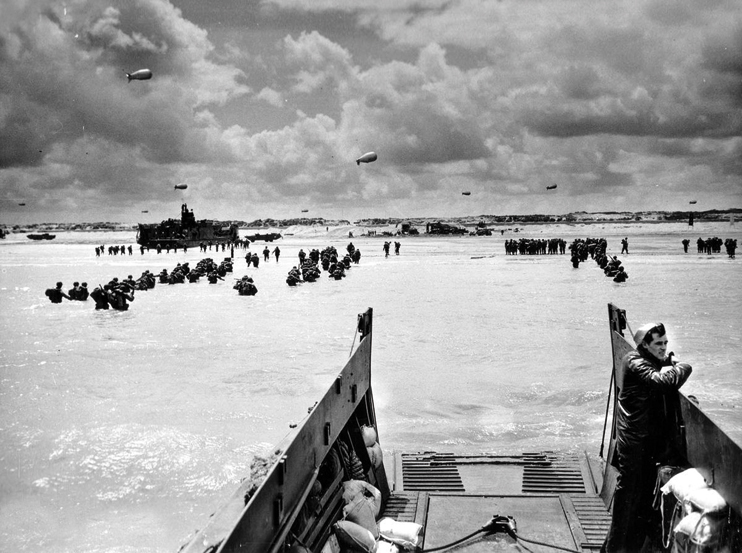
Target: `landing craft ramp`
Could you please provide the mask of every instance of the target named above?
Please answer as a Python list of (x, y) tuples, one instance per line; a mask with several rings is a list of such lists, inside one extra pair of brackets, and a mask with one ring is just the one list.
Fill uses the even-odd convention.
[[(382, 507), (378, 518), (389, 517), (401, 522), (419, 522), (423, 527), (421, 546), (427, 549), (446, 544), (479, 529), (495, 515), (513, 516), (523, 537), (581, 551), (598, 550), (608, 525), (608, 514), (597, 492), (601, 487), (594, 475), (601, 473), (583, 456), (542, 452), (513, 455), (456, 455), (449, 453), (386, 453), (375, 463), (362, 439), (363, 427), (376, 427), (380, 445), (384, 430), (377, 427), (371, 383), (372, 310), (359, 316), (360, 343), (322, 400), (314, 406), (303, 424), (274, 449), (272, 457), (265, 460), (266, 470), (244, 481), (227, 503), (212, 516), (205, 527), (181, 550), (188, 553), (239, 551), (260, 553), (288, 551), (290, 544), (303, 543), (312, 553), (338, 553), (338, 549), (327, 548), (333, 524), (342, 517), (343, 481), (361, 478), (381, 491)], [(514, 538), (502, 533), (471, 538), (456, 549), (474, 552), (512, 550)]]
[[(181, 551), (188, 553), (224, 552), (279, 553), (306, 551), (313, 553), (340, 553), (334, 525), (344, 517), (344, 483), (359, 479), (378, 489), (379, 520), (387, 517), (399, 522), (416, 522), (422, 526), (419, 546), (427, 551), (455, 543), (453, 550), (480, 553), (498, 551), (546, 551), (551, 546), (570, 551), (599, 551), (611, 521), (608, 510), (615, 485), (615, 472), (587, 454), (533, 452), (511, 455), (489, 453), (465, 455), (441, 452), (394, 453), (380, 449), (384, 430), (378, 428), (371, 384), (372, 309), (359, 316), (357, 330), (361, 337), (350, 358), (323, 398), (311, 408), (308, 416), (253, 472)], [(739, 511), (741, 493), (742, 453), (739, 447), (691, 401), (681, 394), (682, 428), (687, 437), (687, 458), (729, 502), (729, 531), (726, 544), (735, 553), (742, 550)], [(622, 387), (621, 357), (633, 347), (622, 335), (627, 325), (624, 312), (609, 304), (609, 317), (614, 361), (613, 394)], [(615, 434), (612, 429), (607, 460), (614, 454)], [(517, 535), (502, 526), (502, 520), (517, 526)], [(368, 428), (374, 428), (373, 446), (366, 442)], [(495, 531), (488, 533), (479, 531), (491, 522)]]
[[(394, 489), (389, 499), (384, 515), (400, 521), (419, 523), (426, 528), (424, 545), (426, 549), (439, 547), (474, 532), (495, 515), (510, 515), (517, 521), (519, 534), (526, 538), (580, 551), (599, 550), (610, 523), (608, 511), (598, 494), (599, 484), (593, 476), (596, 469), (585, 455), (547, 453), (525, 453), (521, 455), (459, 455), (427, 452), (418, 454), (398, 454), (394, 456), (391, 481)], [(502, 533), (465, 541), (459, 548), (465, 551), (512, 551), (514, 540)]]

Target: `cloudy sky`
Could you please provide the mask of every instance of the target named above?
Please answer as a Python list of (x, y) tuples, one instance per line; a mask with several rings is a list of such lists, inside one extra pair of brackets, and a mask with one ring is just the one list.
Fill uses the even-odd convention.
[[(485, 214), (566, 213), (571, 211), (686, 210), (693, 199), (700, 210), (742, 207), (742, 2), (735, 0), (1, 0), (0, 5), (0, 223), (109, 221), (150, 222), (177, 215), (184, 200), (199, 218), (243, 219), (274, 218), (452, 217)], [(152, 80), (127, 82), (126, 73), (146, 67), (153, 72)], [(358, 166), (354, 160), (367, 151), (376, 151), (378, 161)]]

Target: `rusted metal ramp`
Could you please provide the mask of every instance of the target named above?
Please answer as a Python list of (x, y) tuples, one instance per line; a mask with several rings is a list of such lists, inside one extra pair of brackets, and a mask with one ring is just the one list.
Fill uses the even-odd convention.
[[(424, 526), (424, 549), (435, 548), (450, 543), (479, 529), (495, 515), (513, 516), (518, 526), (518, 534), (524, 538), (578, 551), (598, 551), (609, 527), (610, 515), (598, 493), (600, 473), (585, 455), (546, 453), (526, 453), (519, 455), (457, 455), (450, 453), (395, 454), (393, 466), (393, 490), (382, 515), (401, 521), (418, 523)], [(455, 550), (470, 552), (512, 551), (515, 540), (503, 532), (489, 535), (480, 534), (458, 546)], [(544, 546), (520, 543), (539, 551)]]

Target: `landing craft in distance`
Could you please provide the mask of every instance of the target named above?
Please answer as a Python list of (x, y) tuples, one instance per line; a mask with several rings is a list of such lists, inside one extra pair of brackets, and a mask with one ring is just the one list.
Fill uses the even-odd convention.
[(302, 209), (301, 212), (304, 213), (308, 212), (310, 210), (306, 209)]
[(697, 202), (697, 200), (693, 200), (688, 203), (692, 204), (696, 204)]
[(17, 205), (22, 206), (26, 206), (26, 203), (20, 203)]
[(467, 191), (463, 192), (462, 191), (462, 195), (467, 196), (471, 195), (471, 192)]
[(550, 185), (545, 188), (548, 190), (552, 190), (557, 188), (557, 185), (555, 184), (551, 185)]
[(174, 186), (174, 189), (179, 190), (183, 190), (187, 189), (188, 185), (186, 184), (178, 184)]
[(356, 162), (359, 167), (361, 163), (369, 163), (377, 160), (377, 154), (374, 152), (368, 152), (360, 156), (357, 160), (356, 158)]
[(148, 213), (148, 210), (142, 210), (142, 213)]
[(146, 80), (151, 79), (153, 75), (150, 69), (141, 69), (130, 73), (126, 73), (127, 78), (129, 83), (132, 80)]

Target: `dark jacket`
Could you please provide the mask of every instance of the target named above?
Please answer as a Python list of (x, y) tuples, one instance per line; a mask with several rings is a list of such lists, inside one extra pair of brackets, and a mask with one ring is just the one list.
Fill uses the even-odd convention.
[(680, 363), (673, 366), (669, 359), (661, 362), (640, 347), (624, 356), (622, 363), (624, 377), (623, 386), (619, 393), (617, 407), (617, 447), (619, 454), (627, 455), (642, 452), (658, 460), (667, 453), (671, 441), (677, 438), (676, 420), (677, 390), (685, 383), (692, 371), (691, 365)]

